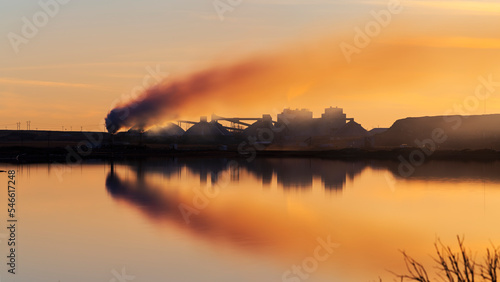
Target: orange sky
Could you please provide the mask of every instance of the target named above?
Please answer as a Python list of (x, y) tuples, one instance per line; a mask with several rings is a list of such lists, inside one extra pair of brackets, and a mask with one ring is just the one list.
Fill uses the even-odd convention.
[[(222, 22), (211, 4), (202, 1), (160, 3), (150, 0), (139, 4), (129, 0), (119, 4), (99, 5), (97, 1), (65, 4), (26, 44), (20, 45), (17, 54), (6, 35), (1, 43), (0, 64), (0, 128), (16, 129), (15, 122), (22, 122), (22, 128), (30, 119), (32, 129), (102, 129), (103, 119), (111, 108), (141, 87), (154, 84), (158, 78), (144, 79), (155, 69), (171, 83), (198, 71), (237, 65), (256, 59), (265, 61), (262, 71), (241, 78), (238, 82), (224, 83), (207, 96), (202, 96), (176, 110), (179, 118), (194, 119), (214, 112), (222, 116), (259, 116), (263, 113), (277, 114), (285, 107), (309, 108), (318, 117), (327, 106), (340, 106), (366, 128), (390, 126), (396, 119), (408, 116), (439, 115), (464, 102), (477, 88), (479, 76), (493, 76), (492, 81), (500, 81), (500, 37), (498, 33), (500, 1), (401, 1), (402, 11), (391, 16), (391, 20), (348, 62), (339, 47), (342, 42), (354, 45), (355, 28), (363, 29), (374, 20), (371, 12), (386, 10), (389, 1), (268, 1), (248, 0), (226, 13)], [(7, 35), (11, 33), (22, 34), (23, 17), (30, 18), (42, 9), (35, 3), (29, 4), (3, 4), (1, 33)], [(500, 113), (500, 98), (494, 93), (468, 114)]]

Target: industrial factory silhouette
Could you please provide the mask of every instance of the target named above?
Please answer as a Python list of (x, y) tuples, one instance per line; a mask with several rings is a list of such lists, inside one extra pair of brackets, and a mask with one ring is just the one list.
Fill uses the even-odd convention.
[[(250, 147), (257, 150), (282, 147), (297, 150), (314, 147), (335, 149), (356, 147), (360, 148), (370, 146), (368, 137), (372, 136), (374, 132), (383, 132), (379, 128), (370, 133), (352, 118), (348, 118), (341, 107), (330, 107), (325, 109), (324, 113), (318, 118), (313, 118), (313, 112), (306, 109), (293, 109), (287, 108), (277, 115), (275, 121), (270, 114), (265, 114), (260, 117), (223, 117), (213, 114), (209, 120), (207, 116), (202, 116), (199, 121), (179, 120), (177, 124), (171, 123), (163, 127), (158, 127), (145, 131), (140, 126), (136, 126), (125, 132), (115, 133), (113, 141), (115, 145), (146, 144), (174, 144), (176, 149), (183, 145), (193, 148), (201, 146), (217, 146), (224, 149), (231, 148), (245, 151)], [(114, 126), (107, 121), (108, 130)]]
[(140, 129), (133, 128), (126, 132), (116, 134), (117, 140), (125, 141), (132, 135), (144, 135), (150, 139), (177, 138), (180, 143), (195, 144), (227, 144), (238, 143), (245, 140), (262, 145), (268, 145), (275, 144), (305, 146), (310, 145), (319, 141), (327, 143), (334, 140), (343, 142), (335, 142), (338, 148), (357, 144), (357, 139), (370, 135), (361, 125), (355, 122), (353, 118), (347, 118), (342, 108), (332, 107), (326, 109), (320, 118), (313, 118), (313, 113), (306, 109), (284, 109), (282, 113), (277, 115), (277, 120), (273, 120), (271, 115), (265, 114), (258, 118), (238, 117), (223, 117), (212, 114), (210, 122), (206, 116), (202, 116), (198, 122), (182, 120), (175, 124), (170, 124), (165, 127), (144, 132)]
[(416, 148), (420, 158), (440, 156), (434, 152), (452, 151), (446, 156), (456, 156), (459, 151), (463, 154), (465, 150), (475, 150), (470, 155), (486, 155), (490, 158), (499, 158), (500, 144), (500, 114), (467, 116), (456, 115), (407, 118), (398, 120), (389, 128), (375, 128), (368, 131), (352, 117), (348, 117), (341, 107), (327, 107), (320, 117), (315, 118), (310, 110), (286, 108), (274, 118), (267, 113), (259, 117), (224, 117), (213, 114), (210, 118), (203, 116), (197, 121), (181, 120), (161, 126), (154, 126), (147, 129), (140, 125), (114, 125), (118, 114), (106, 119), (107, 132), (14, 130), (0, 130), (0, 158), (5, 161), (63, 159), (67, 162), (76, 159), (99, 157), (103, 158), (136, 155), (140, 156), (175, 155), (198, 155), (202, 152), (209, 154), (234, 156), (241, 155), (254, 157), (259, 154), (275, 156), (284, 156), (293, 152), (308, 156), (314, 154), (321, 156), (345, 156), (331, 152), (343, 152), (347, 150), (357, 150), (357, 157), (371, 157), (398, 158), (401, 154), (414, 155)]

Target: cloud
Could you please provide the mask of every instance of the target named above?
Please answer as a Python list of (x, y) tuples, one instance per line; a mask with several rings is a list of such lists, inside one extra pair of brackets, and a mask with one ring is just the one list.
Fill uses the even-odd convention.
[(414, 38), (398, 38), (397, 40), (383, 41), (384, 43), (396, 45), (411, 45), (428, 47), (445, 48), (457, 48), (480, 49), (500, 49), (500, 38), (485, 38), (463, 37), (416, 37)]
[(142, 66), (153, 65), (158, 64), (158, 61), (134, 61), (130, 62), (102, 62), (84, 63), (62, 64), (50, 65), (32, 66), (10, 67), (4, 68), (0, 68), (0, 70), (4, 71), (27, 70), (35, 70), (56, 69), (62, 69), (84, 67), (89, 67), (93, 68), (98, 67), (116, 67), (133, 66), (144, 67)]
[(54, 87), (62, 87), (83, 88), (98, 88), (94, 85), (78, 83), (73, 83), (59, 82), (49, 81), (31, 80), (27, 80), (11, 78), (0, 78), (0, 83), (5, 84), (21, 85), (28, 86), (33, 86)]
[(476, 14), (496, 14), (500, 13), (500, 2), (472, 1), (422, 1), (410, 0), (408, 1), (402, 1), (403, 5), (408, 6), (430, 8), (446, 10), (452, 10), (466, 12)]
[[(404, 7), (423, 8), (431, 10), (441, 10), (451, 12), (459, 12), (467, 14), (474, 14), (478, 15), (487, 14), (496, 15), (500, 13), (500, 2), (496, 1), (467, 1), (443, 0), (439, 1), (423, 0), (401, 0), (400, 2)], [(386, 6), (390, 1), (370, 0), (366, 1), (360, 1), (360, 3), (375, 5), (382, 5)]]

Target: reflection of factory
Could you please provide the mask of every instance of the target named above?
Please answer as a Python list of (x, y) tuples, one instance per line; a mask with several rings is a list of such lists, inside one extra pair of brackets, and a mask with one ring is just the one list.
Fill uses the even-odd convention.
[(305, 189), (312, 188), (314, 179), (320, 179), (322, 187), (327, 190), (334, 190), (341, 191), (344, 187), (347, 179), (352, 179), (361, 173), (369, 164), (363, 161), (353, 162), (348, 162), (318, 159), (266, 158), (257, 159), (252, 162), (239, 159), (207, 158), (200, 159), (190, 158), (178, 158), (165, 160), (161, 159), (156, 160), (125, 162), (127, 163), (121, 163), (131, 167), (136, 173), (136, 178), (139, 183), (144, 184), (142, 180), (147, 178), (148, 173), (160, 174), (168, 178), (180, 177), (183, 171), (187, 169), (191, 178), (199, 178), (201, 184), (214, 183), (218, 181), (217, 177), (224, 171), (229, 172), (230, 181), (240, 182), (240, 175), (247, 178), (249, 174), (262, 182), (263, 187), (271, 186), (273, 177), (275, 177), (277, 182), (281, 187), (286, 189), (293, 188), (301, 188)]
[(325, 145), (330, 145), (334, 147), (361, 147), (365, 145), (368, 134), (366, 130), (352, 118), (347, 118), (342, 108), (330, 107), (318, 118), (314, 118), (312, 112), (306, 109), (285, 109), (277, 115), (276, 121), (273, 120), (271, 115), (265, 114), (260, 117), (250, 118), (211, 116), (211, 121), (206, 117), (201, 117), (199, 122), (181, 120), (177, 125), (171, 124), (164, 128), (145, 132), (150, 137), (165, 137), (176, 138), (178, 143), (197, 144), (207, 143), (218, 144), (233, 144), (251, 138), (263, 144), (294, 145), (306, 146)]

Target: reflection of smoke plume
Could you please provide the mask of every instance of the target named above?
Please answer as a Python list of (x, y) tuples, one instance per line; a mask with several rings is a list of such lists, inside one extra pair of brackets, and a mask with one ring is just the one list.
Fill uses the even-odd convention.
[[(178, 174), (182, 167), (189, 168), (190, 175), (199, 176), (200, 182), (206, 185), (206, 175), (212, 175), (210, 183), (219, 189), (223, 189), (219, 183), (225, 183), (237, 175), (252, 175), (260, 179), (277, 168), (278, 180), (292, 176), (286, 171), (291, 170), (295, 176), (292, 180), (296, 184), (286, 183), (281, 183), (285, 186), (292, 186), (296, 187), (300, 184), (312, 180), (314, 173), (318, 171), (325, 184), (325, 188), (331, 188), (327, 185), (331, 180), (341, 187), (345, 182), (346, 175), (353, 173), (359, 173), (366, 165), (362, 163), (347, 163), (334, 161), (290, 159), (286, 162), (279, 160), (256, 160), (255, 164), (243, 162), (234, 167), (230, 165), (227, 160), (217, 159), (194, 160), (188, 158), (169, 162), (159, 161), (139, 162), (135, 168), (137, 175), (137, 180), (122, 179), (115, 171), (113, 163), (106, 179), (106, 190), (116, 199), (122, 200), (140, 208), (149, 218), (157, 220), (165, 219), (188, 231), (206, 238), (219, 239), (224, 239), (238, 243), (243, 239), (252, 242), (252, 247), (266, 248), (271, 243), (281, 245), (285, 249), (302, 240), (299, 236), (288, 236), (287, 240), (282, 239), (283, 234), (297, 234), (304, 228), (319, 233), (324, 232), (323, 227), (311, 224), (302, 218), (292, 221), (282, 221), (283, 217), (295, 212), (273, 201), (268, 202), (252, 193), (247, 193), (243, 191), (236, 197), (224, 193), (215, 198), (210, 199), (210, 204), (205, 208), (191, 215), (187, 226), (185, 216), (180, 209), (180, 204), (194, 208), (193, 199), (203, 199), (203, 186), (198, 189), (187, 189), (183, 187), (175, 188), (170, 186), (166, 189), (160, 185), (155, 185), (145, 180), (148, 173), (162, 173), (169, 178)], [(294, 168), (306, 168), (301, 171)], [(332, 171), (337, 171), (332, 178)], [(245, 204), (240, 200), (245, 198)]]
[[(123, 179), (112, 168), (106, 179), (106, 188), (113, 198), (133, 206), (150, 219), (159, 222), (165, 222), (189, 234), (202, 239), (221, 249), (221, 244), (229, 244), (250, 252), (254, 252), (282, 260), (287, 264), (303, 260), (317, 247), (317, 238), (329, 238), (342, 244), (341, 248), (335, 249), (335, 253), (328, 261), (323, 269), (328, 269), (332, 265), (344, 267), (348, 270), (349, 265), (367, 265), (367, 250), (380, 261), (380, 253), (390, 248), (392, 241), (379, 239), (394, 236), (405, 238), (411, 233), (414, 237), (419, 231), (408, 227), (402, 228), (397, 227), (373, 229), (372, 219), (363, 218), (360, 213), (342, 213), (344, 209), (332, 204), (331, 199), (325, 199), (329, 212), (318, 212), (326, 207), (318, 205), (318, 210), (288, 197), (282, 197), (268, 191), (264, 195), (252, 189), (242, 189), (235, 193), (230, 191), (234, 189), (221, 189), (221, 193), (216, 198), (211, 198), (209, 204), (189, 217), (189, 225), (178, 207), (183, 204), (194, 208), (193, 199), (200, 199), (200, 194), (189, 188), (188, 181), (180, 187), (165, 186), (159, 184)], [(340, 230), (356, 228), (355, 235)], [(367, 241), (365, 234), (371, 234), (375, 239)], [(228, 179), (230, 173), (228, 169), (222, 178)], [(217, 171), (218, 165), (214, 164), (210, 171)], [(150, 171), (151, 167), (144, 167), (145, 171)], [(196, 170), (191, 171), (196, 174)]]
[(153, 189), (143, 189), (141, 185), (125, 180), (120, 179), (118, 175), (115, 174), (112, 168), (106, 179), (106, 187), (112, 196), (130, 201), (139, 206), (148, 207), (148, 215), (155, 216), (163, 212), (175, 212), (176, 210), (174, 205), (169, 203), (168, 201)]

